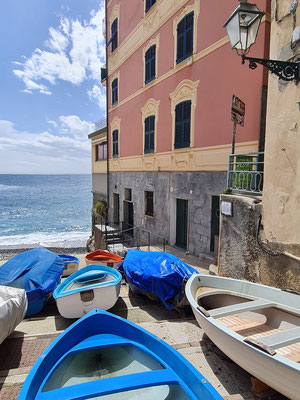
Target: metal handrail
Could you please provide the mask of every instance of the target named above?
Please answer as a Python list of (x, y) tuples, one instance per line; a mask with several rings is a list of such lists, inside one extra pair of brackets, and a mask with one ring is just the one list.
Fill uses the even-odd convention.
[[(133, 247), (140, 249), (142, 243), (145, 243), (146, 246), (148, 246), (148, 251), (152, 247), (161, 251), (161, 248), (157, 244), (157, 239), (162, 240), (162, 246), (164, 252), (168, 243), (167, 239), (162, 236), (158, 235), (139, 227), (132, 225), (130, 228), (121, 230), (113, 230), (110, 232), (107, 229), (107, 227), (115, 225), (122, 226), (124, 223), (124, 221), (117, 223), (105, 223), (105, 238), (107, 243), (108, 237), (108, 233), (112, 235), (113, 242), (116, 236), (123, 238), (119, 244), (123, 244), (123, 251), (124, 249), (124, 242), (130, 243), (134, 243)], [(144, 232), (147, 236), (147, 241), (141, 236), (141, 232)], [(151, 234), (154, 238), (151, 245)], [(116, 243), (112, 243), (113, 249), (115, 244)]]
[(94, 123), (95, 131), (100, 130), (106, 127), (107, 125), (107, 118), (105, 117), (99, 120)]

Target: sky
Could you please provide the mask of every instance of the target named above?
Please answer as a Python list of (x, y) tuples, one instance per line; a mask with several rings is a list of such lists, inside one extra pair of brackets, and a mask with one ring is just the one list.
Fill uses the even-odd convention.
[(103, 0), (10, 0), (1, 2), (0, 25), (0, 174), (15, 173), (33, 174), (38, 173), (91, 173), (91, 145), (87, 135), (94, 131), (94, 123), (105, 117), (106, 110), (105, 89), (100, 83), (100, 68), (105, 62), (105, 42), (102, 32), (102, 23), (105, 13)]

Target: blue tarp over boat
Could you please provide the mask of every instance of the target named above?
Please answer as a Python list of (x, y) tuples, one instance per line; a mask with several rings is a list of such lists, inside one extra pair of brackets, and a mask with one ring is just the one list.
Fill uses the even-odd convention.
[(184, 295), (184, 289), (183, 285), (193, 273), (198, 273), (195, 269), (185, 263), (174, 255), (164, 252), (152, 252), (130, 249), (119, 269), (121, 271), (125, 273), (125, 278), (131, 289), (135, 292), (140, 292), (147, 295), (152, 298), (161, 300), (167, 309), (176, 308), (182, 300)]
[(64, 266), (63, 260), (59, 256), (48, 250), (43, 248), (39, 248), (26, 251), (14, 257), (3, 265), (0, 269), (0, 284), (2, 285), (25, 289), (28, 300), (28, 305), (27, 316), (37, 313), (42, 309), (45, 302), (51, 293), (59, 283)]

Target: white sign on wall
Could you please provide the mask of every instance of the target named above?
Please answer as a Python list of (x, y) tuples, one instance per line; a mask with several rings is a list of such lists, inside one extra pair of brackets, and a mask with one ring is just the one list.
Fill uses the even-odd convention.
[(221, 212), (223, 215), (232, 216), (232, 203), (230, 202), (225, 201), (221, 201)]

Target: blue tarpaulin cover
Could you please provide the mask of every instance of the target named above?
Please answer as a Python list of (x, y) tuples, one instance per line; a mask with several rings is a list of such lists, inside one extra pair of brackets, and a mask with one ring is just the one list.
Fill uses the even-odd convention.
[(174, 255), (164, 252), (152, 252), (130, 249), (119, 268), (119, 270), (125, 273), (125, 278), (131, 289), (148, 295), (149, 297), (161, 300), (167, 309), (171, 309), (175, 307), (179, 304), (183, 297), (183, 283), (194, 273), (198, 273), (195, 269), (185, 263)]
[[(58, 256), (49, 250), (42, 248), (38, 248), (36, 249), (28, 250), (14, 257), (3, 265), (0, 269), (0, 284), (2, 285), (25, 289), (28, 299), (28, 310), (26, 315), (30, 315), (40, 310), (35, 306), (30, 306), (36, 302), (43, 301), (56, 287), (59, 284), (61, 275), (64, 268), (63, 260)], [(41, 303), (42, 308), (43, 303)]]

